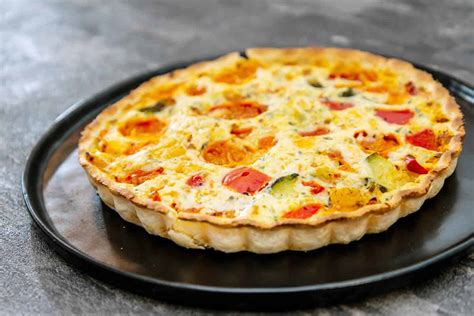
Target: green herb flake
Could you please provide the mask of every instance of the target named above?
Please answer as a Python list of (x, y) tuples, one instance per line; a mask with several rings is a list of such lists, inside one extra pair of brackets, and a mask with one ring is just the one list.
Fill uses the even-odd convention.
[(163, 110), (166, 105), (164, 102), (163, 102), (160, 101), (155, 104), (144, 108), (142, 108), (138, 111), (145, 113), (157, 113)]
[(346, 90), (339, 94), (339, 96), (344, 97), (351, 97), (357, 94), (355, 92), (352, 88), (349, 88), (347, 89)]
[(309, 79), (308, 82), (309, 85), (315, 88), (323, 88), (323, 85), (316, 79)]

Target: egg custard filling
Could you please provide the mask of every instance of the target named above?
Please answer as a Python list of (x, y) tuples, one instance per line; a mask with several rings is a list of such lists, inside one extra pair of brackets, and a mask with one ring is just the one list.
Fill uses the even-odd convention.
[(255, 48), (246, 50), (246, 57), (234, 53), (153, 78), (105, 110), (84, 129), (79, 145), (80, 162), (105, 203), (114, 209), (126, 220), (142, 226), (150, 233), (170, 239), (187, 248), (212, 248), (226, 252), (247, 251), (266, 253), (287, 250), (311, 250), (333, 243), (347, 243), (366, 234), (385, 230), (399, 218), (419, 209), (424, 201), (438, 193), (444, 181), (454, 170), (464, 134), (462, 115), (457, 104), (445, 89), (429, 75), (405, 62), (354, 50), (330, 48), (295, 48), (287, 49)]

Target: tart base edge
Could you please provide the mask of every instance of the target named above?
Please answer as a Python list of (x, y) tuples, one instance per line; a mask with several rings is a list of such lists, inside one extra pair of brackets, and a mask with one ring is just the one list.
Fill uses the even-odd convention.
[(185, 248), (200, 249), (210, 248), (228, 253), (246, 251), (261, 254), (274, 253), (287, 250), (308, 251), (316, 249), (332, 244), (346, 244), (361, 238), (366, 234), (377, 233), (385, 231), (399, 219), (419, 210), (425, 201), (437, 195), (443, 186), (445, 179), (454, 172), (457, 162), (457, 157), (451, 161), (450, 166), (437, 176), (431, 184), (427, 193), (423, 195), (404, 199), (397, 207), (377, 212), (370, 212), (356, 218), (347, 218), (325, 222), (317, 226), (297, 225), (282, 225), (267, 229), (250, 226), (224, 226), (205, 222), (180, 219), (169, 214), (164, 214), (142, 206), (137, 205), (112, 191), (89, 176), (89, 180), (96, 189), (100, 197), (105, 204), (116, 211), (124, 220), (142, 227), (150, 234), (166, 238)]

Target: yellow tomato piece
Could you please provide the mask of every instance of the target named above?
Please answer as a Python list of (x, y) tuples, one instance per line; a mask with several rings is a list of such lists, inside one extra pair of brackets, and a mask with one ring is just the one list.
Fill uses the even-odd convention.
[(361, 207), (367, 204), (370, 199), (369, 193), (355, 188), (345, 187), (342, 188), (334, 188), (330, 189), (329, 194), (330, 199), (331, 203), (331, 208), (338, 211), (351, 211)]

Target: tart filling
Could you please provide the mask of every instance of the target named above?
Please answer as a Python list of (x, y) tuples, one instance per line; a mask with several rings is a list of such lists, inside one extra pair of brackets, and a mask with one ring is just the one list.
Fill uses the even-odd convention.
[[(225, 251), (247, 250), (264, 253), (289, 249), (310, 250), (332, 242), (348, 242), (361, 237), (364, 233), (384, 230), (400, 217), (419, 209), (423, 201), (438, 192), (445, 178), (453, 171), (461, 148), (464, 132), (461, 112), (450, 94), (429, 75), (400, 60), (390, 59), (355, 50), (328, 48), (305, 48), (283, 49), (258, 48), (247, 50), (247, 58), (235, 53), (151, 79), (105, 110), (84, 130), (79, 145), (81, 163), (104, 201), (129, 221), (142, 225), (151, 233), (167, 237), (186, 247), (210, 247)], [(348, 238), (339, 237), (321, 242), (307, 240), (298, 242), (287, 236), (302, 230), (315, 234), (325, 229), (330, 230), (329, 226), (346, 225)], [(267, 235), (287, 233), (282, 246), (253, 247), (249, 231)], [(229, 235), (226, 239), (235, 240), (235, 244), (223, 246), (201, 230), (211, 227)], [(374, 221), (363, 229), (351, 228), (350, 222)], [(376, 224), (376, 216), (390, 215), (394, 220)]]

